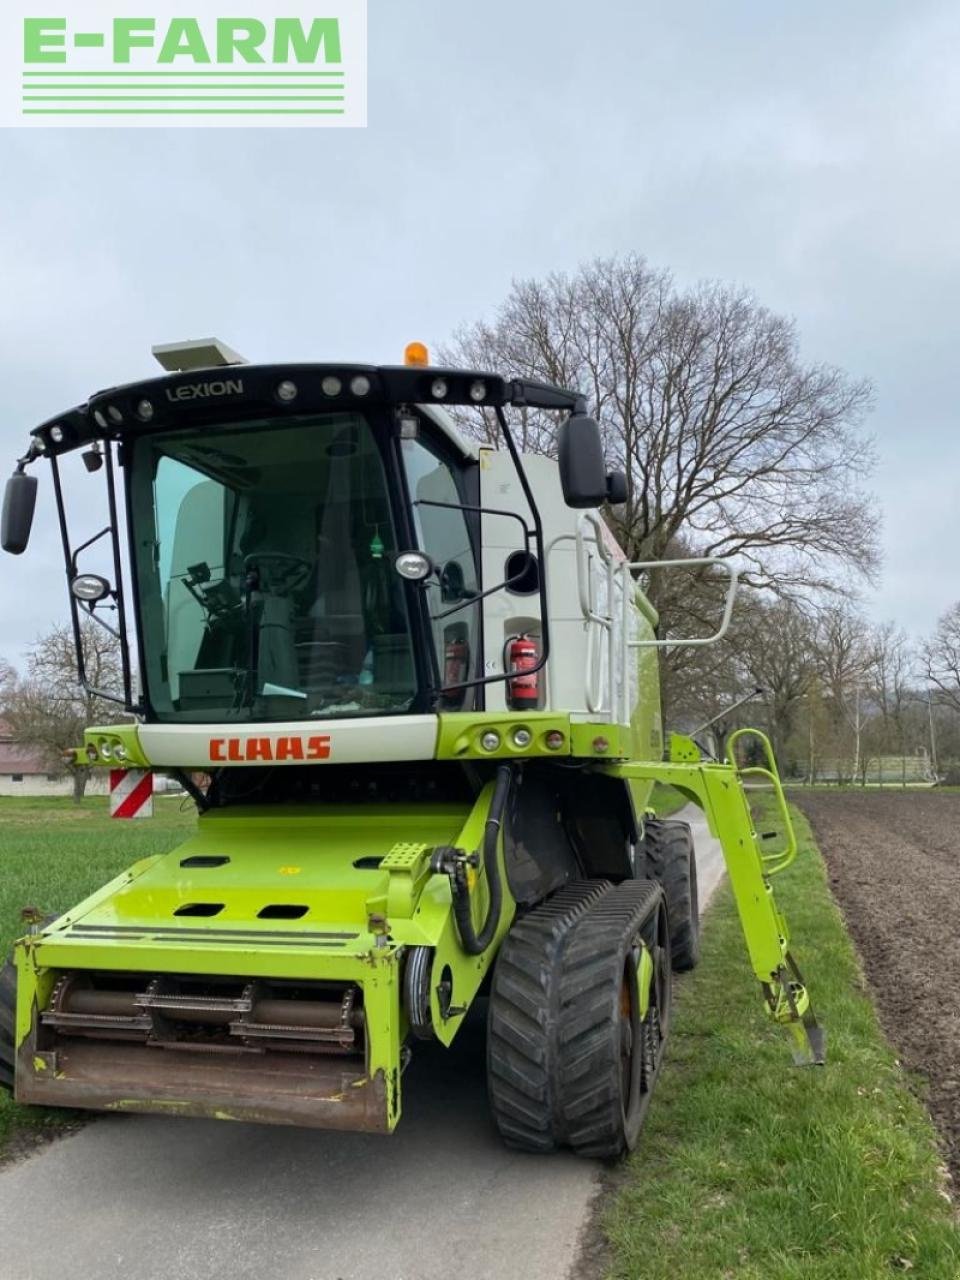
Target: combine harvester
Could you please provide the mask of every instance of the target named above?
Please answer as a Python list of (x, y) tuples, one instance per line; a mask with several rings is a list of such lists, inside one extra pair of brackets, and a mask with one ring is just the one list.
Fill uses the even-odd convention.
[[(698, 957), (696, 865), (688, 826), (653, 819), (646, 808), (654, 782), (669, 783), (702, 806), (724, 852), (750, 958), (770, 1015), (792, 1033), (798, 1058), (822, 1061), (822, 1043), (769, 881), (795, 854), (773, 758), (749, 770), (703, 760), (690, 739), (662, 740), (655, 613), (629, 564), (602, 519), (602, 504), (625, 499), (624, 477), (606, 472), (599, 428), (579, 393), (484, 372), (429, 367), (426, 349), (412, 343), (402, 367), (313, 364), (253, 366), (213, 339), (154, 349), (167, 375), (102, 392), (35, 429), (4, 495), (2, 545), (10, 553), (26, 549), (38, 484), (27, 468), (45, 457), (52, 471), (82, 683), (90, 689), (81, 636), (91, 619), (113, 628), (122, 654), (123, 690), (90, 690), (122, 702), (132, 722), (87, 729), (77, 762), (172, 773), (199, 807), (197, 833), (172, 852), (142, 860), (76, 907), (22, 937), (0, 980), (0, 1077), (21, 1103), (226, 1118), (387, 1133), (401, 1118), (402, 1075), (421, 1040), (451, 1044), (478, 996), (489, 995), (488, 1068), (490, 1107), (507, 1144), (536, 1152), (566, 1146), (588, 1156), (615, 1157), (634, 1146), (662, 1062), (669, 1025), (672, 969), (692, 968)], [(558, 460), (520, 456), (507, 423), (511, 408), (558, 412)], [(744, 793), (746, 772), (774, 787), (789, 838), (781, 853), (765, 853)], [(502, 450), (465, 444), (442, 406), (473, 407), (497, 427)], [(108, 514), (102, 531), (75, 546), (67, 519), (68, 496), (87, 520), (101, 482)], [(733, 567), (717, 562), (729, 576), (723, 632), (737, 585)], [(106, 573), (90, 572), (90, 558), (106, 547)]]

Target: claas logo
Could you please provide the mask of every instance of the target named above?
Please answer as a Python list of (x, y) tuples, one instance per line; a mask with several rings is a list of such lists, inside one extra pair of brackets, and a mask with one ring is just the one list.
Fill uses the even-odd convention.
[(211, 738), (209, 746), (209, 759), (215, 763), (245, 763), (315, 761), (329, 759), (331, 752), (331, 735), (315, 735), (304, 738), (297, 736), (281, 736), (274, 740), (266, 737), (247, 737)]

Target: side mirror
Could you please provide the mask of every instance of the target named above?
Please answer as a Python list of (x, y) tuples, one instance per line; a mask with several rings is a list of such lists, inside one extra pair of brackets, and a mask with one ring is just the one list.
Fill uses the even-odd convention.
[(18, 470), (7, 480), (0, 517), (0, 544), (4, 551), (17, 555), (21, 554), (26, 548), (29, 540), (35, 509), (38, 483), (37, 478)]
[(575, 508), (598, 507), (607, 497), (607, 474), (599, 425), (594, 419), (582, 414), (574, 414), (561, 424), (558, 434), (558, 458), (562, 490), (566, 505)]

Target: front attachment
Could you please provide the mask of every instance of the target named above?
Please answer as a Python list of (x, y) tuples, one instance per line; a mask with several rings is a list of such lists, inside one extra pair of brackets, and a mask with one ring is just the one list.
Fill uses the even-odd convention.
[(20, 1102), (70, 1107), (172, 1113), (333, 1128), (389, 1132), (393, 1099), (388, 1071), (367, 1071), (369, 1052), (367, 1016), (360, 985), (273, 980), (160, 975), (145, 981), (143, 975), (68, 970), (58, 976), (48, 1007), (36, 1018), (18, 1053), (16, 1096)]

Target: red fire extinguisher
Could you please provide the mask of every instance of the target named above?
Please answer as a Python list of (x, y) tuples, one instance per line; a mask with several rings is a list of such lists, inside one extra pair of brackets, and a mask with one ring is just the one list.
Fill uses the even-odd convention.
[(533, 637), (522, 634), (508, 639), (506, 650), (506, 667), (509, 678), (507, 682), (507, 697), (510, 708), (520, 710), (531, 710), (537, 707), (539, 700), (539, 672), (534, 670), (539, 660), (539, 650), (537, 642)]
[(469, 646), (463, 638), (453, 638), (446, 641), (444, 653), (444, 685), (448, 687), (462, 684), (467, 680), (468, 672)]

